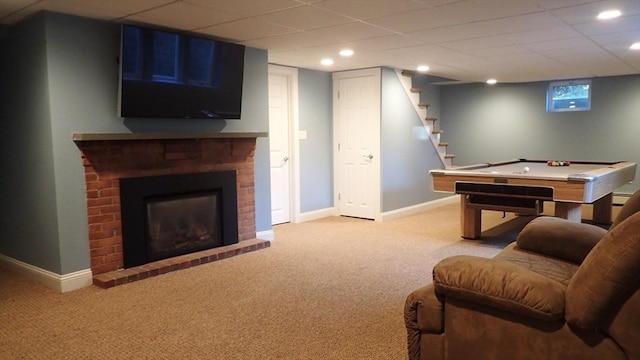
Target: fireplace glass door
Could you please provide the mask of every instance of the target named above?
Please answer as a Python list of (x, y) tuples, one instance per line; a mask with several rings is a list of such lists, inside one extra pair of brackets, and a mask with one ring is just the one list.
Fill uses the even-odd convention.
[(152, 261), (202, 250), (222, 245), (222, 239), (220, 209), (220, 196), (216, 191), (204, 193), (183, 194), (178, 197), (174, 196), (155, 197), (146, 199), (146, 228), (148, 259)]

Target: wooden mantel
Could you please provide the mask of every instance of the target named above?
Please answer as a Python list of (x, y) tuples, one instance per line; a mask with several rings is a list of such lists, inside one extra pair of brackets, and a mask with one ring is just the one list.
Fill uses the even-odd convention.
[(110, 141), (133, 140), (154, 140), (177, 139), (201, 139), (224, 138), (247, 138), (268, 137), (268, 132), (214, 132), (141, 132), (137, 133), (72, 133), (73, 142), (92, 141)]

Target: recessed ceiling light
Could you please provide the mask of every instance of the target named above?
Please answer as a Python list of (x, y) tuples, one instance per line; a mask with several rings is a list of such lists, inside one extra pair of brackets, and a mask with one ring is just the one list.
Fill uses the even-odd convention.
[(635, 42), (637, 43), (633, 43), (630, 47), (630, 49), (635, 50), (640, 50), (640, 42)]
[(333, 60), (329, 58), (324, 58), (326, 59), (322, 59), (320, 63), (325, 66), (328, 66), (333, 65), (334, 61)]
[(622, 13), (618, 10), (607, 10), (609, 11), (604, 11), (598, 14), (597, 18), (601, 20), (603, 20), (615, 18), (620, 16), (621, 14)]
[(427, 72), (429, 70), (429, 66), (425, 65), (421, 65), (417, 67), (417, 71), (420, 72)]
[(492, 85), (497, 83), (497, 80), (495, 79), (488, 79), (486, 82), (487, 84)]
[(339, 52), (339, 53), (341, 56), (346, 57), (352, 56), (354, 53), (354, 51), (350, 49), (344, 49)]

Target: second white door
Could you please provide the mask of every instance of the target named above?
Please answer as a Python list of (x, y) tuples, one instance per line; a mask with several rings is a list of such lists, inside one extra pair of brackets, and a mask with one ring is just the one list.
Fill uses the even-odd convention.
[(272, 225), (290, 222), (291, 218), (290, 211), (291, 206), (290, 193), (290, 175), (291, 167), (289, 143), (290, 131), (290, 118), (291, 114), (289, 101), (290, 91), (288, 76), (270, 73), (268, 82), (269, 102), (269, 129), (271, 184), (271, 201)]
[(334, 88), (336, 103), (335, 108), (338, 152), (336, 174), (338, 188), (337, 201), (340, 215), (350, 216), (369, 219), (378, 219), (380, 210), (380, 78), (380, 69), (368, 69), (334, 74)]

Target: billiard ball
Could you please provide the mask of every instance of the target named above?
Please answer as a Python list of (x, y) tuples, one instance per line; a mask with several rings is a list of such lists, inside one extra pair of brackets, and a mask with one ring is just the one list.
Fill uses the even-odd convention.
[(529, 167), (524, 166), (526, 167), (523, 168), (523, 172), (526, 173), (528, 173), (530, 171)]

